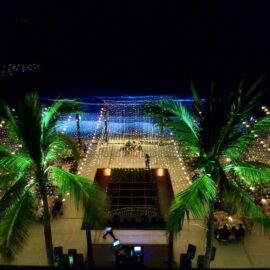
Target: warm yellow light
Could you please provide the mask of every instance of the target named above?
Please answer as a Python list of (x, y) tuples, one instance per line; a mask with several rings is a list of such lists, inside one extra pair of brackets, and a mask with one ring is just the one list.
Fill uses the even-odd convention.
[(156, 171), (157, 175), (158, 176), (164, 176), (164, 169), (162, 168), (157, 169), (157, 173)]
[(111, 174), (111, 169), (110, 168), (106, 168), (105, 170), (104, 168), (104, 176), (110, 176)]

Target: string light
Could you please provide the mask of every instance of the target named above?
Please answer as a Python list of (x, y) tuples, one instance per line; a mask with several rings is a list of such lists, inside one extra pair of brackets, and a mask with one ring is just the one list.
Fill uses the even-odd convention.
[[(88, 125), (88, 129), (83, 135), (83, 141), (87, 146), (85, 153), (78, 166), (78, 174), (93, 180), (97, 168), (145, 168), (144, 154), (149, 153), (151, 160), (151, 168), (157, 168), (168, 169), (172, 181), (174, 192), (176, 193), (188, 186), (190, 181), (189, 172), (183, 162), (187, 158), (180, 153), (178, 143), (174, 138), (173, 132), (165, 129), (164, 146), (159, 146), (160, 136), (160, 129), (154, 122), (152, 118), (145, 115), (144, 110), (145, 98), (142, 103), (136, 101), (118, 100), (107, 101), (100, 105), (99, 113), (96, 116), (96, 120), (94, 120), (95, 114), (89, 105), (90, 112), (86, 113), (82, 116), (81, 129)], [(142, 146), (142, 151), (137, 151), (126, 155), (121, 149), (128, 140), (135, 141)], [(107, 118), (109, 137), (109, 143), (104, 142), (105, 121), (104, 116), (108, 117)], [(67, 128), (63, 131), (76, 137), (76, 127), (73, 123), (71, 126)], [(69, 116), (66, 121), (72, 123)], [(91, 130), (88, 124), (91, 122)], [(61, 128), (65, 127), (63, 122)], [(93, 107), (97, 108), (97, 103)]]
[(1, 71), (0, 74), (0, 80), (12, 78), (18, 74), (25, 73), (31, 73), (36, 72), (40, 70), (40, 65), (36, 64), (9, 64), (3, 66)]
[[(117, 168), (145, 168), (144, 154), (148, 153), (151, 159), (150, 168), (168, 169), (172, 183), (173, 189), (175, 194), (189, 186), (192, 182), (190, 178), (191, 174), (187, 165), (188, 158), (181, 150), (179, 143), (175, 138), (174, 132), (165, 128), (164, 131), (164, 144), (160, 146), (160, 130), (151, 117), (146, 116), (143, 112), (144, 106), (140, 103), (134, 102), (126, 102), (122, 100), (112, 100), (95, 106), (96, 111), (89, 105), (89, 112), (83, 114), (79, 120), (83, 144), (85, 147), (83, 155), (78, 164), (78, 174), (87, 177), (91, 182), (94, 178), (97, 168), (104, 168), (108, 169)], [(251, 130), (251, 132), (256, 139), (247, 151), (246, 158), (250, 161), (255, 161), (259, 160), (270, 165), (270, 137), (268, 136), (261, 138)], [(76, 139), (77, 135), (77, 120), (74, 113), (67, 115), (63, 115), (57, 124), (57, 131), (70, 135)], [(121, 150), (128, 140), (134, 141), (142, 146), (142, 151), (138, 151), (128, 154)], [(0, 134), (4, 134), (3, 137), (8, 137), (5, 131), (5, 122), (1, 120), (0, 127)], [(105, 143), (105, 117), (108, 124), (109, 142)], [(24, 147), (19, 143), (10, 146), (14, 155), (20, 147)], [(252, 127), (252, 121), (256, 122), (256, 118), (251, 121), (243, 121), (243, 127), (249, 128)], [(50, 108), (45, 107), (43, 113), (48, 112)], [(267, 113), (268, 109), (264, 106), (263, 112)], [(226, 162), (231, 162), (230, 158), (226, 158)], [(250, 190), (255, 191), (256, 187), (251, 187)], [(201, 153), (196, 153), (197, 157)], [(14, 108), (13, 112), (17, 111)]]

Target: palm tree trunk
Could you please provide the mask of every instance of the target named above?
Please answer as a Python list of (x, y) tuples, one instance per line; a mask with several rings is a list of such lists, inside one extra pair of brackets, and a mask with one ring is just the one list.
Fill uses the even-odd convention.
[(107, 119), (108, 118), (104, 119), (104, 123), (105, 127), (104, 132), (104, 139), (105, 143), (108, 143), (108, 134), (109, 136), (108, 131), (108, 124)]
[(48, 265), (51, 266), (55, 265), (54, 264), (53, 257), (53, 246), (51, 229), (50, 218), (49, 208), (48, 203), (46, 191), (46, 187), (43, 185), (41, 185), (40, 189), (43, 202), (44, 210), (43, 221), (44, 233), (46, 249)]
[(162, 146), (163, 144), (164, 130), (164, 126), (163, 122), (160, 126), (160, 136), (159, 145)]
[(169, 232), (168, 241), (169, 239), (168, 248), (168, 269), (172, 269), (173, 265), (174, 258), (173, 257), (173, 244), (174, 240), (173, 233), (171, 232)]
[(208, 219), (207, 224), (207, 230), (206, 241), (206, 245), (204, 261), (204, 267), (205, 269), (210, 268), (211, 257), (212, 253), (212, 245), (214, 237), (214, 201), (213, 201), (210, 206)]
[(77, 129), (77, 133), (78, 143), (81, 150), (82, 147), (81, 135), (80, 128), (80, 118), (78, 113), (76, 113), (76, 117)]
[(86, 228), (86, 232), (87, 248), (87, 256), (89, 268), (91, 269), (93, 266), (94, 261), (93, 260), (93, 250), (92, 245), (91, 230)]

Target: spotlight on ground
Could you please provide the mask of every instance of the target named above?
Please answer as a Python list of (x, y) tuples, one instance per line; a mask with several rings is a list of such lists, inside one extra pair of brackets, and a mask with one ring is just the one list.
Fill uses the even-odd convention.
[(120, 249), (122, 247), (120, 242), (121, 241), (117, 240), (113, 242), (113, 249), (116, 250)]

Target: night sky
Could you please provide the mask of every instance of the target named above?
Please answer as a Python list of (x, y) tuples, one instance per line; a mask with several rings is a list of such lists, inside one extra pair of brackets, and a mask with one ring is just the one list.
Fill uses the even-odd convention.
[(221, 86), (225, 89), (232, 87), (244, 77), (252, 79), (264, 72), (269, 73), (270, 61), (270, 1), (264, 1), (143, 1), (121, 1), (37, 0), (0, 1), (1, 42), (0, 47), (0, 63), (37, 63), (41, 65), (40, 72), (33, 74), (22, 74), (10, 79), (6, 78), (0, 81), (1, 93), (4, 97), (14, 97), (30, 90), (39, 90), (43, 96), (58, 96), (61, 92), (65, 96), (79, 96), (105, 94), (169, 94), (188, 95), (190, 78), (196, 80), (202, 89), (206, 88), (212, 79), (218, 80)]

